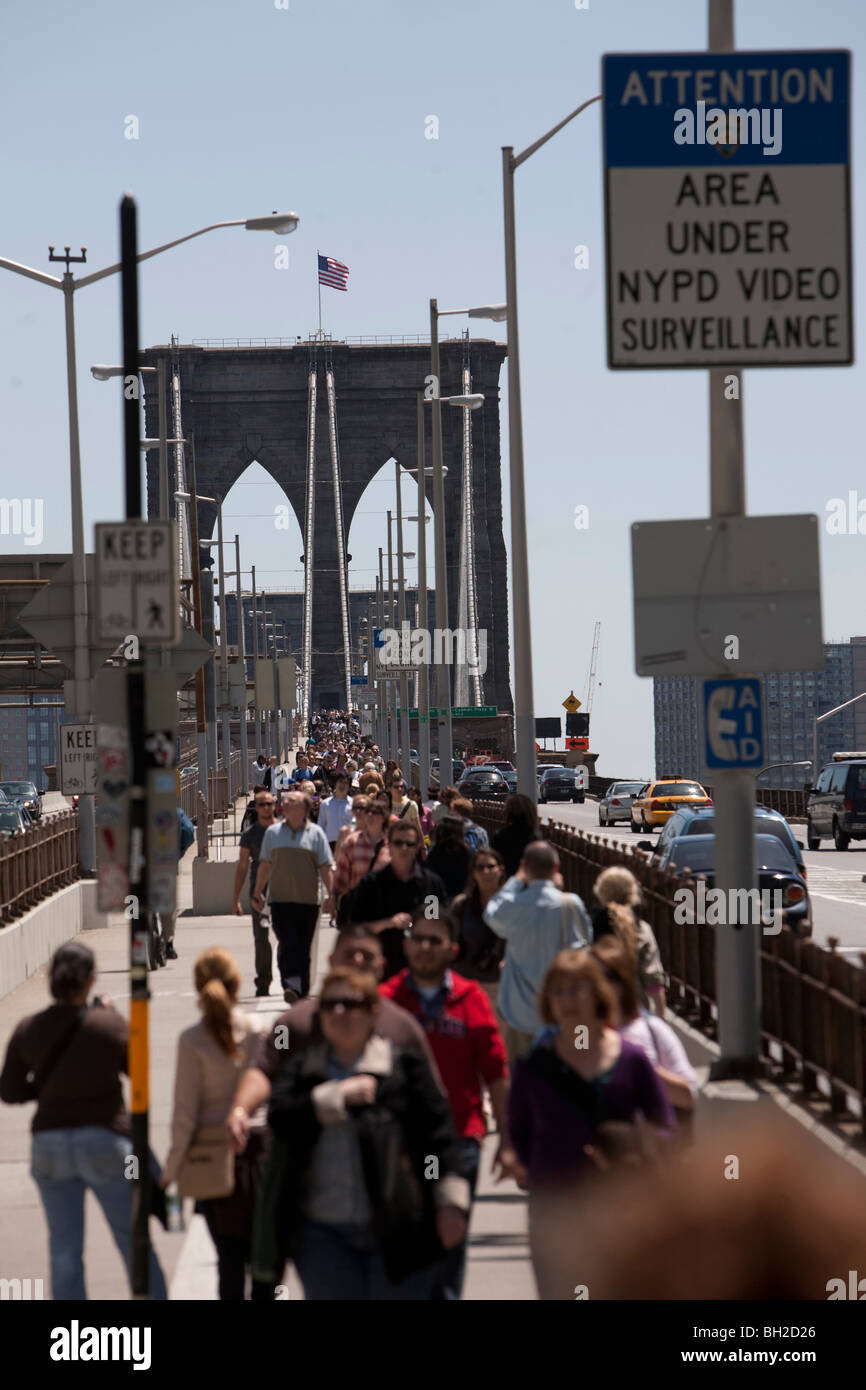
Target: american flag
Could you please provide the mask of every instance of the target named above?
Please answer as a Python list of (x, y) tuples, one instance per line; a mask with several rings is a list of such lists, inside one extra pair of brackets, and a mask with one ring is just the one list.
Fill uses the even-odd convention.
[(349, 267), (331, 257), (326, 257), (318, 254), (318, 280), (320, 284), (344, 291), (348, 289), (348, 283)]

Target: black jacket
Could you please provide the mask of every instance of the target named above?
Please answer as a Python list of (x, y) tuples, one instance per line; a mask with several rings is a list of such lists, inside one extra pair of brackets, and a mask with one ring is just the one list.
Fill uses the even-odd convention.
[[(367, 874), (357, 886), (350, 910), (350, 921), (357, 923), (375, 922), (399, 913), (410, 913), (429, 897), (435, 898), (440, 908), (446, 904), (450, 896), (442, 879), (435, 873), (416, 863), (413, 875), (406, 881), (399, 879), (390, 864)], [(403, 932), (397, 928), (387, 928), (378, 935), (386, 963), (384, 978), (388, 979), (406, 966), (403, 950)]]
[(529, 832), (524, 825), (513, 824), (505, 826), (494, 834), (491, 844), (503, 857), (507, 874), (510, 878), (517, 872), (524, 850), (529, 843), (542, 838), (539, 830)]
[[(365, 1183), (388, 1277), (396, 1283), (442, 1258), (444, 1253), (436, 1232), (434, 1162), (441, 1176), (458, 1173), (459, 1153), (449, 1102), (435, 1082), (427, 1058), (386, 1044), (390, 1052), (390, 1072), (376, 1076), (377, 1094), (373, 1104), (351, 1108), (347, 1122), (357, 1128)], [(312, 1097), (313, 1089), (327, 1080), (327, 1047), (323, 1044), (287, 1058), (275, 1080), (267, 1120), (283, 1149), (281, 1191), (275, 1215), (279, 1246), (283, 1254), (291, 1257), (303, 1216), (304, 1201), (316, 1143), (322, 1131)]]

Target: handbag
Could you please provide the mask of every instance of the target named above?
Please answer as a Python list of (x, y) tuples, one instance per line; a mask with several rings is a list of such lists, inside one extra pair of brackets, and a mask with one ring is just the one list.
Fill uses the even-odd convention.
[(229, 1147), (224, 1126), (203, 1126), (198, 1129), (179, 1169), (177, 1180), (180, 1196), (201, 1200), (214, 1199), (228, 1196), (233, 1192), (235, 1183), (234, 1154)]

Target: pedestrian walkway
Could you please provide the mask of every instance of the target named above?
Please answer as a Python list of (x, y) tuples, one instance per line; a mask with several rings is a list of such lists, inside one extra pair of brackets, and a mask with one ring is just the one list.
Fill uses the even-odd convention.
[[(243, 973), (239, 1007), (278, 1016), (285, 1008), (276, 976), (269, 999), (255, 999), (251, 917), (191, 916), (193, 847), (184, 858), (178, 880), (177, 959), (151, 975), (150, 1038), (151, 1058), (150, 1109), (150, 1144), (161, 1159), (168, 1152), (177, 1038), (198, 1017), (192, 975), (193, 963), (201, 951), (218, 943), (233, 953)], [(494, 1187), (490, 1173), (496, 1138), (487, 1139), (471, 1232), (465, 1299), (534, 1299), (535, 1293), (528, 1253), (525, 1198), (511, 1181)], [(29, 1173), (30, 1122), (34, 1106), (3, 1106), (0, 1128), (0, 1228), (3, 1232), (0, 1278), (42, 1278), (46, 1292), (50, 1287), (46, 1226), (38, 1193)], [(173, 1300), (216, 1299), (215, 1255), (202, 1218), (192, 1216), (192, 1203), (186, 1203), (188, 1226), (184, 1233), (168, 1234), (153, 1220), (149, 1226)], [(89, 1298), (106, 1301), (126, 1296), (127, 1284), (124, 1268), (98, 1203), (88, 1194), (86, 1212), (85, 1264)], [(81, 938), (95, 952), (98, 965), (96, 992), (110, 998), (125, 1017), (129, 1012), (129, 921), (113, 914), (107, 927), (83, 933)], [(47, 967), (43, 968), (0, 1002), (0, 1045), (3, 1051), (18, 1020), (48, 1005)], [(322, 979), (336, 934), (321, 918), (313, 949), (314, 981)], [(285, 1298), (296, 1299), (304, 1296), (293, 1271), (289, 1272)], [(236, 858), (238, 848), (226, 841), (223, 857)]]

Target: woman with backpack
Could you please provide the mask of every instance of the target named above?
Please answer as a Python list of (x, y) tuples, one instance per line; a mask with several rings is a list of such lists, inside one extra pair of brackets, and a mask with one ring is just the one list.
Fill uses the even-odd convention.
[(538, 812), (534, 803), (527, 795), (517, 793), (508, 797), (505, 804), (505, 825), (494, 834), (492, 845), (501, 855), (505, 864), (506, 876), (510, 877), (517, 873), (526, 846), (532, 841), (541, 839)]
[[(86, 1191), (92, 1191), (101, 1205), (119, 1251), (130, 1272), (132, 1243), (130, 1184), (127, 1177), (132, 1149), (130, 1116), (124, 1103), (121, 1076), (128, 1073), (128, 1024), (108, 1000), (97, 997), (86, 1003), (95, 983), (96, 963), (92, 950), (74, 940), (57, 949), (48, 968), (53, 1005), (20, 1021), (10, 1039), (0, 1080), (0, 1100), (10, 1105), (37, 1101), (32, 1121), (31, 1174), (39, 1190), (48, 1223), (52, 1298), (66, 1301), (87, 1299), (83, 1255)], [(157, 1257), (152, 1251), (150, 1267), (151, 1298), (163, 1300), (168, 1298), (164, 1278)]]
[(472, 818), (474, 809), (473, 803), (469, 800), (458, 796), (451, 801), (449, 815), (461, 818), (463, 825), (463, 837), (471, 853), (475, 853), (480, 849), (489, 847), (489, 840), (486, 830), (482, 827), (476, 824)]
[(478, 851), (471, 859), (465, 888), (449, 906), (458, 922), (461, 952), (454, 965), (460, 975), (477, 980), (482, 986), (495, 1007), (505, 943), (484, 921), (483, 914), (489, 902), (505, 881), (505, 866), (501, 855), (495, 849), (485, 848)]
[(417, 804), (406, 795), (406, 785), (399, 771), (394, 771), (389, 784), (386, 780), (392, 816), (418, 826), (420, 832), (420, 819)]
[[(194, 966), (194, 982), (202, 1015), (200, 1021), (179, 1035), (170, 1151), (159, 1183), (164, 1188), (177, 1180), (182, 1195), (198, 1197), (196, 1210), (204, 1216), (217, 1253), (220, 1300), (243, 1301), (245, 1294), (245, 1273), (250, 1261), (250, 1246), (255, 1202), (266, 1157), (266, 1134), (264, 1110), (251, 1118), (249, 1140), (242, 1154), (231, 1155), (224, 1129), (241, 1072), (253, 1063), (268, 1023), (263, 1015), (245, 1014), (236, 1006), (242, 980), (236, 961), (225, 948), (219, 947), (202, 952)], [(253, 1281), (253, 1301), (273, 1301), (274, 1286)]]
[(425, 861), (427, 869), (438, 874), (445, 884), (449, 902), (459, 894), (465, 885), (473, 855), (464, 838), (464, 822), (457, 816), (447, 816), (440, 821), (435, 830), (434, 844)]

